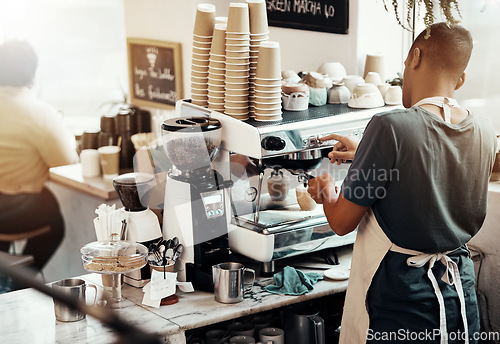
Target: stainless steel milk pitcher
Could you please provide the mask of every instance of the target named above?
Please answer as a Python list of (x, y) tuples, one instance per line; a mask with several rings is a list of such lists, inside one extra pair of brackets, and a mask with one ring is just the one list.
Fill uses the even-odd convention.
[[(222, 303), (236, 303), (242, 301), (245, 293), (251, 290), (255, 281), (255, 272), (253, 269), (245, 268), (241, 263), (228, 262), (217, 264), (212, 267), (215, 300)], [(245, 285), (244, 278), (246, 273), (250, 273), (253, 275), (251, 284)]]

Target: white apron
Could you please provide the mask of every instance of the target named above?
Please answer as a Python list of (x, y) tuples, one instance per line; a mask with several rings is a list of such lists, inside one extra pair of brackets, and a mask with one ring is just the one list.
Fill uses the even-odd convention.
[[(468, 344), (468, 329), (463, 289), (457, 264), (446, 255), (450, 252), (429, 254), (403, 248), (392, 243), (379, 225), (373, 213), (370, 208), (360, 222), (352, 256), (351, 270), (341, 325), (340, 344), (359, 344), (366, 343), (367, 333), (369, 326), (369, 318), (366, 303), (366, 296), (372, 280), (381, 262), (389, 250), (409, 255), (407, 262), (408, 266), (418, 268), (428, 264), (427, 275), (432, 285), (439, 304), (440, 312), (440, 322), (441, 344), (448, 343), (444, 300), (432, 270), (436, 261), (441, 261), (447, 268), (442, 280), (448, 284), (455, 286), (460, 302), (462, 319), (464, 324), (465, 338), (465, 343)], [(450, 123), (451, 113), (449, 107), (458, 105), (454, 99), (438, 97), (424, 99), (415, 105), (430, 104), (439, 106), (443, 108), (446, 122)]]

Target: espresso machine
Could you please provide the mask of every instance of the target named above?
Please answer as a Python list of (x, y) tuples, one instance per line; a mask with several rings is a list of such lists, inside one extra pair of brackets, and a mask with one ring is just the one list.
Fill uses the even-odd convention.
[[(222, 136), (221, 151), (216, 161), (228, 168), (219, 170), (233, 181), (234, 185), (231, 190), (231, 206), (232, 214), (228, 227), (229, 246), (231, 250), (261, 263), (261, 273), (273, 273), (275, 261), (320, 250), (348, 245), (355, 242), (356, 231), (344, 236), (337, 236), (329, 227), (321, 205), (310, 211), (303, 211), (297, 203), (296, 190), (307, 185), (308, 179), (326, 172), (332, 174), (340, 187), (350, 164), (332, 165), (327, 156), (336, 142), (332, 141), (320, 142), (318, 137), (333, 133), (361, 138), (366, 125), (374, 114), (391, 109), (390, 107), (373, 109), (353, 109), (344, 104), (329, 104), (319, 107), (312, 107), (304, 111), (284, 111), (280, 121), (262, 122), (252, 119), (241, 121), (215, 111), (194, 105), (187, 100), (181, 100), (176, 103), (176, 112), (182, 116), (203, 116), (219, 120), (225, 129)], [(270, 196), (265, 181), (269, 178), (275, 178), (277, 174), (289, 177), (291, 181), (287, 196), (280, 199)], [(241, 176), (241, 172), (235, 173), (242, 167), (232, 162), (237, 155), (240, 162), (242, 157), (255, 164), (258, 174), (253, 176)]]
[[(154, 175), (136, 172), (123, 174), (118, 176), (113, 179), (113, 185), (124, 207), (119, 210), (124, 213), (125, 221), (122, 228), (122, 235), (124, 239), (142, 244), (147, 247), (152, 243), (158, 242), (162, 237), (162, 232), (160, 226), (159, 220), (155, 213), (147, 207), (148, 205), (153, 188), (155, 185), (155, 179)], [(123, 277), (124, 282), (135, 287), (142, 287), (150, 280), (150, 270), (148, 265), (141, 269), (125, 274)]]
[(230, 219), (228, 190), (233, 183), (229, 180), (225, 179), (212, 163), (219, 153), (223, 127), (220, 121), (214, 118), (194, 116), (167, 119), (162, 125), (162, 135), (166, 153), (173, 166), (167, 175), (165, 194), (163, 225), (165, 238), (177, 237), (185, 249), (177, 262), (175, 268), (178, 273), (178, 279), (182, 281), (190, 281), (197, 290), (213, 290), (212, 281), (212, 265), (227, 261), (229, 256), (228, 229), (227, 225)]

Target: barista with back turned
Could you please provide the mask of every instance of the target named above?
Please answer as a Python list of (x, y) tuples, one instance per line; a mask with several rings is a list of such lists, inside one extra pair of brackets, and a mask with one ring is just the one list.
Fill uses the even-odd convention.
[[(44, 185), (48, 178), (50, 167), (69, 164), (77, 161), (76, 152), (70, 147), (70, 143), (55, 109), (38, 99), (30, 89), (37, 67), (37, 57), (31, 46), (27, 42), (14, 40), (0, 45), (0, 119), (1, 123), (0, 128), (0, 233), (20, 233), (32, 231), (47, 225), (51, 227), (49, 232), (28, 240), (23, 254), (34, 255), (33, 267), (39, 272), (52, 256), (64, 237), (64, 223), (56, 199)], [(0, 241), (0, 250), (7, 251), (10, 243)]]
[(490, 123), (459, 106), (453, 98), (454, 92), (464, 84), (466, 67), (472, 52), (472, 37), (462, 26), (439, 23), (431, 26), (429, 39), (423, 31), (413, 43), (405, 62), (403, 93), (404, 110), (395, 110), (375, 115), (369, 123), (359, 144), (350, 138), (334, 135), (326, 136), (323, 140), (335, 139), (339, 141), (329, 155), (332, 162), (353, 159), (348, 173), (337, 195), (333, 178), (326, 174), (309, 181), (309, 192), (317, 203), (323, 204), (325, 214), (332, 229), (341, 236), (352, 231), (359, 225), (341, 329), (341, 343), (444, 343), (448, 336), (451, 343), (478, 343), (473, 338), (480, 330), (472, 261), (466, 244), (479, 230), (485, 217), (488, 183), (495, 156), (496, 136)]

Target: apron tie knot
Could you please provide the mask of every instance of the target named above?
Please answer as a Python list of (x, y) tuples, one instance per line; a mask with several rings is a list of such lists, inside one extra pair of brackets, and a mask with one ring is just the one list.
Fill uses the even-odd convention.
[(448, 344), (448, 336), (446, 320), (446, 313), (444, 299), (437, 280), (432, 271), (433, 267), (438, 260), (446, 267), (445, 272), (441, 278), (442, 281), (449, 285), (454, 285), (460, 302), (461, 315), (464, 326), (465, 338), (465, 344), (469, 343), (468, 325), (467, 321), (465, 303), (465, 298), (464, 294), (458, 266), (447, 254), (453, 251), (429, 254), (403, 248), (402, 248), (392, 243), (391, 251), (402, 253), (410, 256), (407, 260), (407, 265), (416, 268), (420, 268), (428, 264), (427, 271), (427, 275), (431, 283), (439, 305), (440, 313), (440, 333), (441, 337), (440, 344)]

